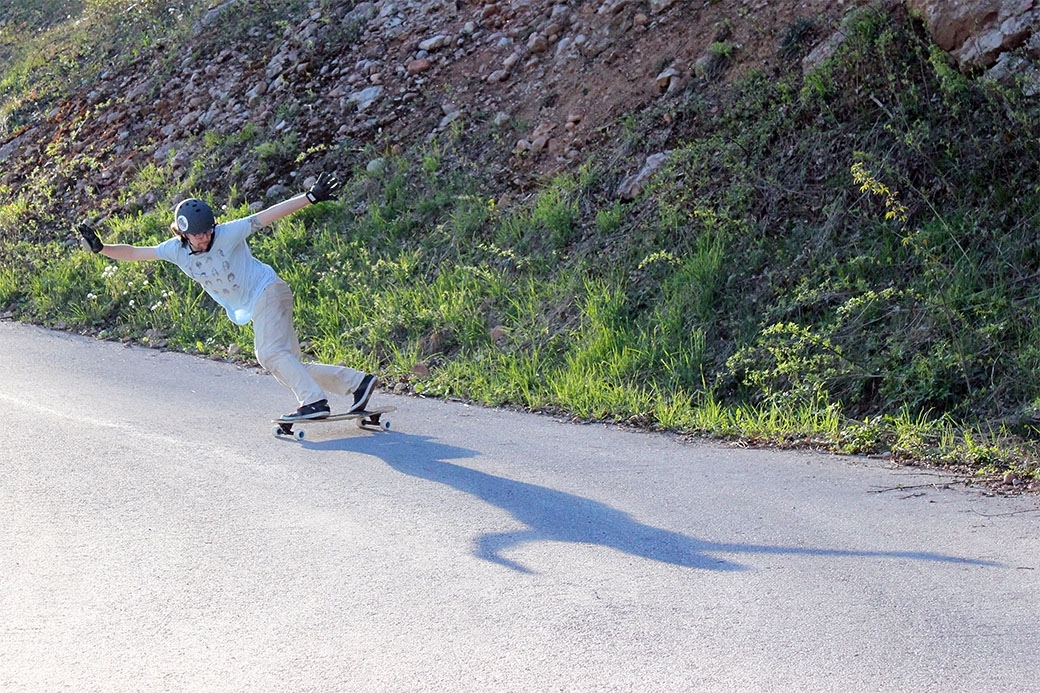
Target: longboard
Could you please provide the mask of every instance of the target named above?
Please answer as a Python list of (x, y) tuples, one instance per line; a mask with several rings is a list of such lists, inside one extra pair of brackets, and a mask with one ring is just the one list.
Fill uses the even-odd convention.
[(272, 420), (276, 426), (272, 429), (275, 436), (291, 436), (301, 441), (305, 436), (304, 429), (293, 429), (294, 426), (310, 424), (320, 424), (341, 421), (355, 420), (358, 428), (378, 427), (388, 431), (390, 427), (390, 420), (382, 418), (383, 414), (394, 412), (397, 408), (391, 406), (350, 413), (333, 414), (325, 418), (319, 419), (304, 419), (292, 421), (286, 421), (279, 419)]

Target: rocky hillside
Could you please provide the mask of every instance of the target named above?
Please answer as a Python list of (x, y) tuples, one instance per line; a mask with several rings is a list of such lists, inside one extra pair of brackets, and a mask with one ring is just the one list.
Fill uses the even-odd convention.
[[(350, 169), (382, 151), (424, 144), (450, 128), (462, 132), (471, 158), (481, 162), (494, 195), (521, 192), (540, 177), (595, 157), (617, 159), (620, 169), (638, 170), (644, 157), (683, 134), (672, 130), (668, 104), (704, 82), (730, 79), (749, 69), (773, 70), (790, 61), (818, 61), (841, 37), (841, 17), (865, 0), (606, 0), (602, 2), (398, 0), (313, 0), (308, 4), (229, 0), (201, 14), (186, 10), (172, 18), (170, 34), (138, 48), (131, 62), (115, 54), (109, 67), (74, 90), (71, 98), (41, 110), (31, 103), (4, 120), (0, 136), (0, 183), (13, 188), (49, 180), (57, 194), (47, 203), (58, 218), (151, 208), (162, 191), (143, 191), (131, 200), (119, 198), (131, 179), (150, 164), (167, 167), (181, 179), (194, 170), (197, 184), (250, 201), (286, 194), (320, 166)], [(948, 3), (910, 0), (877, 5), (877, 12), (916, 11), (938, 42), (967, 69), (1035, 75), (1040, 38), (1032, 32), (1040, 15), (1040, 4), (1025, 0)], [(640, 153), (616, 150), (617, 132), (626, 115), (653, 113), (660, 132)]]

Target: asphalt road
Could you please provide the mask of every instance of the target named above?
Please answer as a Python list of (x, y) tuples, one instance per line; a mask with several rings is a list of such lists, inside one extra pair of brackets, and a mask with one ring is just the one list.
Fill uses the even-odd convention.
[(933, 473), (887, 468), (878, 461), (803, 453), (750, 450), (431, 400), (377, 395), (376, 403), (396, 405), (391, 431), (359, 431), (351, 422), (311, 426), (304, 441), (274, 438), (269, 420), (295, 403), (269, 375), (219, 362), (89, 339), (11, 323), (0, 323), (0, 413), (6, 429), (0, 447), (0, 691), (1040, 691), (1040, 499), (985, 497)]

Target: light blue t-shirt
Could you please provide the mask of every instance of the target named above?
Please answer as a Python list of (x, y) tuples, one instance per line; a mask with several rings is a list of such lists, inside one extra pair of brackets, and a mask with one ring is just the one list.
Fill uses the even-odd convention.
[(209, 252), (195, 254), (176, 237), (170, 239), (155, 247), (159, 258), (176, 264), (189, 276), (198, 282), (213, 299), (225, 309), (230, 319), (236, 324), (245, 325), (252, 319), (254, 306), (262, 291), (278, 277), (272, 268), (253, 257), (246, 240), (259, 227), (252, 216), (216, 225), (213, 242)]

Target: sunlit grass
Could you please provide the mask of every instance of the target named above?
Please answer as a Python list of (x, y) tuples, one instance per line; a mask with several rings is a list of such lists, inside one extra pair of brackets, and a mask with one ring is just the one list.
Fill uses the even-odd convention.
[[(250, 213), (236, 181), (200, 192), (206, 167), (223, 161), (231, 178), (249, 165), (278, 172), (320, 155), (341, 156), (345, 184), (339, 202), (310, 207), (259, 232), (249, 243), (256, 257), (272, 265), (294, 290), (296, 326), (307, 357), (370, 371), (401, 391), (769, 445), (800, 446), (987, 470), (1036, 468), (1035, 426), (973, 423), (954, 419), (1040, 402), (1033, 376), (1040, 368), (1040, 314), (1032, 293), (1037, 254), (1030, 233), (1040, 215), (1040, 197), (1035, 174), (1035, 104), (1009, 100), (946, 69), (906, 29), (873, 20), (857, 23), (843, 54), (811, 75), (749, 76), (722, 97), (699, 91), (668, 107), (675, 130), (670, 158), (638, 201), (621, 203), (614, 193), (621, 172), (610, 157), (509, 190), (489, 188), (473, 155), (480, 136), (458, 126), (409, 150), (373, 141), (346, 153), (329, 144), (301, 151), (300, 136), (253, 124), (232, 135), (204, 132), (189, 172), (154, 159), (129, 174), (117, 201), (104, 201), (99, 229), (104, 241), (150, 245), (166, 240), (172, 200), (187, 194), (206, 196), (223, 221)], [(0, 189), (0, 308), (27, 320), (173, 349), (252, 360), (252, 330), (235, 326), (200, 288), (171, 265), (115, 263), (76, 247), (71, 221), (46, 210), (57, 186), (41, 175), (25, 187)], [(45, 65), (49, 51), (23, 52), (0, 81), (0, 119), (28, 119), (64, 87), (56, 75), (90, 75), (91, 57), (126, 38), (127, 56), (145, 50), (168, 22), (185, 30), (205, 3), (119, 3), (91, 0), (58, 42), (86, 63)], [(639, 146), (661, 118), (629, 114), (615, 124), (628, 147)], [(45, 152), (66, 176), (73, 168), (57, 140)], [(102, 162), (82, 155), (77, 175), (95, 175)], [(250, 17), (235, 18), (222, 28), (249, 33)], [(976, 111), (978, 132), (957, 129)], [(288, 116), (299, 104), (287, 99), (278, 110)], [(892, 118), (879, 120), (878, 97)], [(264, 3), (266, 13), (294, 3)]]

